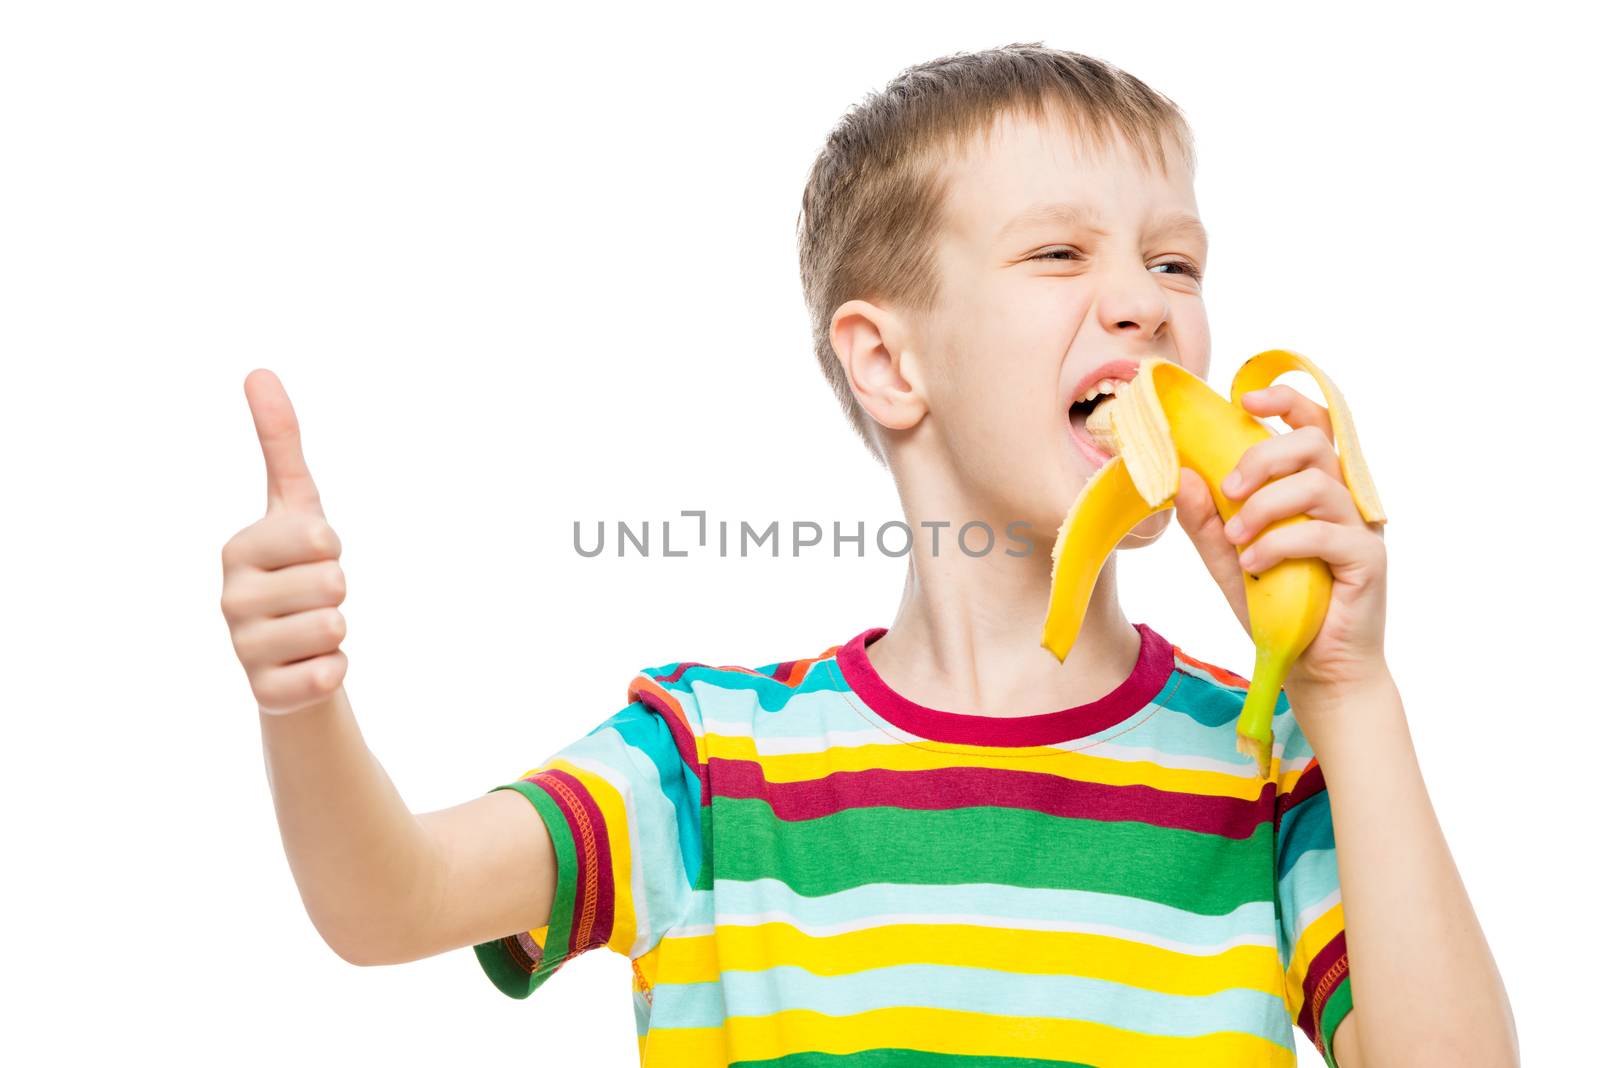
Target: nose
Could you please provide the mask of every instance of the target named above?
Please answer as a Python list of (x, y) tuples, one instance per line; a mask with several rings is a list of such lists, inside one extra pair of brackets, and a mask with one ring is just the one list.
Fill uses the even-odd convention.
[(1153, 339), (1159, 337), (1170, 318), (1171, 308), (1167, 295), (1158, 281), (1141, 265), (1134, 267), (1120, 267), (1103, 279), (1097, 300), (1097, 308), (1102, 328), (1113, 334), (1128, 334), (1141, 339)]

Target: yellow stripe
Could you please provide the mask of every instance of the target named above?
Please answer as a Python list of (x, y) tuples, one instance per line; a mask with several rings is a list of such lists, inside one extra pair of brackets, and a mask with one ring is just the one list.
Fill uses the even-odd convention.
[(710, 1066), (731, 1064), (725, 1033), (721, 1027), (652, 1029), (642, 1038), (641, 1068), (681, 1068), (685, 1066)]
[(1234, 988), (1246, 988), (1280, 996), (1284, 980), (1276, 946), (1238, 946), (1212, 956), (1197, 956), (1100, 934), (994, 928), (963, 924), (895, 924), (827, 936), (811, 936), (786, 923), (774, 922), (751, 926), (719, 926), (712, 935), (664, 938), (653, 978), (655, 984), (716, 982), (724, 970), (763, 970), (778, 964), (799, 966), (816, 975), (837, 975), (902, 964), (950, 965), (992, 969), (1019, 974), (1083, 976), (1173, 995), (1203, 996)]
[(1298, 1019), (1304, 997), (1304, 980), (1314, 958), (1344, 928), (1344, 916), (1341, 902), (1337, 902), (1317, 919), (1308, 925), (1294, 948), (1286, 986), (1288, 1005), (1291, 1019)]
[(877, 1048), (906, 1048), (959, 1055), (1029, 1057), (1068, 1056), (1106, 1068), (1149, 1068), (1153, 1065), (1181, 1065), (1185, 1068), (1294, 1068), (1295, 1052), (1266, 1039), (1230, 1030), (1192, 1037), (1151, 1036), (1089, 1021), (1020, 1016), (1014, 1017), (930, 1008), (887, 1008), (840, 1017), (804, 1010), (789, 1010), (762, 1017), (729, 1017), (726, 1022), (727, 1049), (723, 1049), (723, 1033), (715, 1028), (661, 1029), (650, 1033), (645, 1068), (726, 1063), (743, 1060), (766, 1060), (804, 1051), (846, 1054)]
[(1086, 752), (1066, 752), (1048, 747), (1018, 747), (1013, 754), (996, 754), (992, 748), (977, 746), (956, 746), (957, 751), (932, 750), (902, 743), (833, 747), (818, 753), (758, 754), (753, 739), (745, 736), (706, 734), (706, 751), (711, 757), (759, 762), (767, 782), (786, 783), (818, 780), (833, 772), (878, 769), (913, 771), (960, 767), (974, 767), (1012, 770), (1021, 767), (1015, 757), (1028, 756), (1026, 770), (1092, 783), (1119, 786), (1147, 786), (1166, 792), (1256, 800), (1268, 783), (1255, 774), (1253, 765), (1236, 773), (1158, 767), (1147, 761), (1123, 761)]
[(555, 758), (543, 767), (562, 770), (578, 779), (589, 792), (602, 812), (611, 856), (614, 897), (614, 921), (607, 947), (625, 956), (629, 955), (637, 934), (633, 892), (631, 847), (627, 835), (628, 822), (625, 802), (617, 789), (597, 773), (581, 768), (562, 758)]

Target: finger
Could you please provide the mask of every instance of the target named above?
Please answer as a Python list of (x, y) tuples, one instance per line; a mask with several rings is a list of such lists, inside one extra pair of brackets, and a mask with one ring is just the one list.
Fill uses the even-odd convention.
[(1320, 469), (1342, 483), (1344, 478), (1330, 440), (1314, 427), (1302, 427), (1283, 434), (1275, 434), (1254, 444), (1244, 451), (1235, 468), (1222, 482), (1221, 489), (1226, 496), (1235, 500), (1245, 499), (1259, 487), (1270, 480), (1308, 468)]
[(247, 669), (270, 668), (329, 653), (337, 649), (347, 634), (347, 623), (338, 608), (325, 607), (272, 619), (261, 619), (244, 624), (234, 632), (234, 644), (238, 658)]
[(1267, 531), (1240, 556), (1240, 563), (1248, 572), (1258, 575), (1286, 558), (1320, 558), (1339, 572), (1375, 568), (1384, 554), (1383, 543), (1362, 526), (1309, 519)]
[(1290, 428), (1313, 427), (1321, 430), (1331, 443), (1333, 439), (1331, 421), (1326, 408), (1285, 384), (1278, 384), (1243, 394), (1240, 399), (1251, 414), (1264, 417), (1279, 416)]
[(232, 623), (258, 618), (276, 618), (316, 608), (337, 606), (343, 603), (347, 593), (344, 572), (336, 560), (294, 565), (269, 573), (249, 570), (239, 572), (226, 584), (221, 601), (224, 616)]
[(322, 512), (319, 496), (303, 456), (298, 421), (286, 392), (274, 373), (262, 367), (251, 372), (245, 379), (245, 390), (266, 464), (269, 512), (282, 509)]
[(1180, 487), (1174, 502), (1179, 522), (1214, 579), (1223, 591), (1240, 622), (1248, 627), (1248, 615), (1244, 586), (1237, 559), (1237, 551), (1223, 533), (1223, 525), (1208, 487), (1202, 478), (1191, 469), (1181, 468), (1180, 473)]
[(1338, 523), (1359, 524), (1363, 521), (1346, 486), (1319, 468), (1307, 468), (1268, 483), (1252, 493), (1224, 527), (1224, 533), (1230, 545), (1245, 545), (1271, 524), (1287, 517), (1304, 514), (1314, 518)]
[(292, 712), (325, 699), (343, 683), (348, 669), (348, 658), (342, 650), (266, 670), (253, 677), (253, 691), (262, 712), (269, 714), (280, 714)]
[(224, 547), (222, 557), (225, 572), (240, 567), (270, 571), (289, 566), (339, 558), (343, 549), (338, 535), (324, 517), (301, 512), (271, 513), (235, 534)]

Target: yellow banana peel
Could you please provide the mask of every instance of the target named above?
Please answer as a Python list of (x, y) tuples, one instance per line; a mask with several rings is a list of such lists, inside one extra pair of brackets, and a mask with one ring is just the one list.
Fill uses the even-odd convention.
[[(1143, 360), (1133, 381), (1091, 411), (1086, 432), (1112, 457), (1088, 481), (1061, 524), (1052, 552), (1051, 593), (1041, 644), (1063, 661), (1076, 641), (1092, 593), (1106, 560), (1122, 539), (1147, 516), (1173, 506), (1182, 467), (1192, 468), (1207, 485), (1224, 523), (1244, 504), (1224, 495), (1219, 487), (1247, 449), (1275, 433), (1241, 406), (1242, 394), (1266, 387), (1289, 370), (1305, 371), (1318, 383), (1327, 405), (1342, 475), (1363, 518), (1375, 524), (1387, 521), (1361, 450), (1350, 411), (1336, 385), (1304, 355), (1277, 348), (1257, 354), (1240, 366), (1227, 400), (1181, 365), (1157, 356)], [(1320, 629), (1331, 598), (1332, 574), (1319, 558), (1288, 558), (1258, 574), (1243, 570), (1247, 609), (1257, 658), (1237, 727), (1237, 750), (1254, 758), (1261, 777), (1269, 777), (1273, 744), (1272, 718), (1286, 674)], [(1304, 514), (1277, 520), (1261, 532), (1308, 519)]]

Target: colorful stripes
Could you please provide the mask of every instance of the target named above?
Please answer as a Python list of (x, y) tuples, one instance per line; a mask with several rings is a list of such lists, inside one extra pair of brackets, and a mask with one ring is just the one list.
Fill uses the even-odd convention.
[(630, 959), (641, 1064), (813, 1068), (913, 1065), (990, 1068), (1036, 1065), (1294, 1065), (1292, 1028), (1300, 1027), (1332, 1066), (1330, 1037), (1352, 1006), (1331, 817), (1321, 771), (1283, 698), (1275, 715), (1275, 779), (1263, 783), (1232, 740), (1247, 679), (1189, 656), (1141, 623), (1136, 669), (1114, 692), (1084, 706), (1033, 715), (974, 716), (917, 706), (882, 683), (866, 651), (880, 627), (814, 655), (754, 668), (680, 661), (638, 673), (622, 710), (503, 789), (515, 789), (533, 802), (555, 844), (558, 890), (548, 926), (476, 946), (479, 961), (499, 990), (525, 998), (570, 957), (602, 945)]

